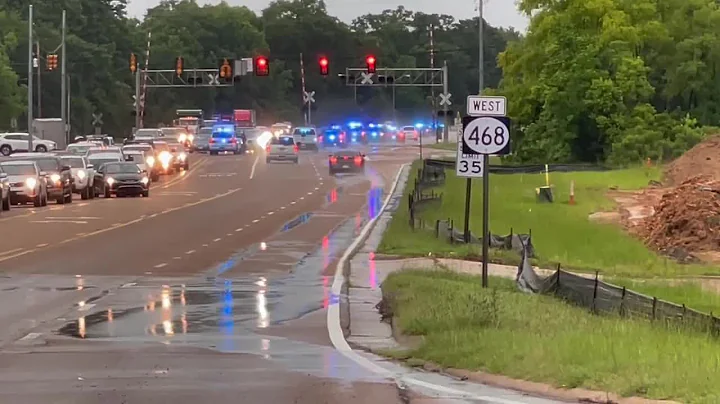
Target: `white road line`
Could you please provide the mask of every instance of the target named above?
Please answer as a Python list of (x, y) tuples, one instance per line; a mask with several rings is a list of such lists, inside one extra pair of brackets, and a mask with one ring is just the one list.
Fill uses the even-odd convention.
[(16, 249), (9, 250), (2, 252), (0, 252), (0, 256), (2, 256), (19, 252), (19, 251), (23, 251), (23, 248), (14, 248)]
[(42, 335), (41, 333), (31, 332), (33, 333), (29, 333), (23, 337), (18, 340), (20, 341), (30, 341), (36, 339)]
[(235, 232), (240, 232), (244, 229), (242, 228), (237, 228), (239, 229), (235, 229)]
[(40, 248), (45, 247), (49, 245), (48, 243), (42, 243), (44, 244), (39, 244), (35, 246), (38, 248)]
[(296, 204), (296, 201), (293, 201), (289, 204), (293, 205)]
[(245, 228), (250, 227), (250, 224), (245, 224), (244, 228), (245, 226)]
[(196, 250), (190, 250), (188, 251), (184, 254), (188, 255), (192, 254), (196, 252)]
[(250, 171), (249, 179), (251, 179), (252, 180), (254, 176), (256, 167), (259, 161), (260, 156), (257, 156), (251, 168), (251, 173)]
[(252, 221), (252, 223), (256, 223), (259, 222), (259, 219), (256, 219)]
[(267, 215), (273, 215), (274, 213), (274, 211), (270, 211), (270, 213), (269, 211)]
[(300, 200), (304, 200), (306, 198), (304, 196), (299, 198)]
[(167, 263), (162, 263), (157, 265), (153, 266), (156, 268), (161, 268), (167, 266)]
[(88, 311), (97, 305), (93, 304), (84, 304), (80, 306), (79, 305), (78, 311), (85, 312), (83, 311)]
[(320, 189), (319, 187), (315, 187), (315, 189), (316, 191)]
[(234, 234), (230, 233), (227, 233), (226, 236), (231, 236)]
[(312, 192), (308, 192), (307, 195), (311, 195), (314, 193)]
[(99, 217), (83, 217), (85, 216), (77, 217), (61, 217), (49, 216), (45, 218), (47, 219), (56, 220), (97, 220), (102, 219)]
[(206, 247), (210, 246), (208, 245), (210, 244), (204, 244), (201, 246)]
[(286, 209), (285, 205), (284, 207), (283, 205), (281, 208), (280, 206), (280, 210), (282, 210)]
[(217, 238), (212, 241), (216, 242), (221, 241), (221, 238)]
[(153, 273), (149, 271), (147, 271), (146, 270), (145, 275), (150, 275)]
[(30, 223), (36, 223), (45, 224), (54, 223), (75, 224), (88, 224), (88, 222), (86, 221), (79, 221), (59, 220), (40, 220), (36, 221), (30, 221)]

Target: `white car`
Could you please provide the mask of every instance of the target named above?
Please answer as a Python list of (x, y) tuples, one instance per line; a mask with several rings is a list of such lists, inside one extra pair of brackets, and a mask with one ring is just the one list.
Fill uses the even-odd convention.
[(93, 147), (89, 148), (85, 156), (88, 157), (98, 154), (116, 154), (122, 157), (122, 147), (110, 146), (111, 147), (105, 146), (99, 147)]
[(296, 127), (293, 131), (293, 138), (295, 143), (300, 149), (304, 149), (317, 151), (319, 150), (317, 140), (318, 142), (316, 129), (313, 127)]
[[(7, 156), (15, 152), (28, 152), (29, 133), (4, 133), (0, 135), (0, 154)], [(42, 139), (36, 136), (33, 136), (33, 147), (35, 152), (45, 152), (57, 149), (56, 143), (51, 141)]]
[(94, 166), (90, 164), (86, 157), (75, 155), (60, 155), (61, 158), (64, 164), (69, 165), (74, 179), (73, 189), (73, 193), (77, 193), (81, 195), (81, 200), (93, 199), (94, 197), (93, 187), (94, 175), (95, 175)]
[(150, 168), (148, 165), (148, 160), (152, 155), (145, 151), (139, 150), (124, 150), (123, 152), (127, 161), (131, 161), (136, 163), (140, 169), (146, 173), (150, 174)]
[(66, 151), (70, 153), (82, 156), (85, 156), (90, 149), (102, 146), (96, 142), (77, 142), (67, 146)]
[(155, 128), (143, 128), (137, 130), (134, 134), (133, 138), (136, 139), (144, 138), (155, 139), (163, 138), (165, 136), (161, 129)]
[(298, 164), (299, 160), (299, 148), (297, 144), (296, 145), (292, 136), (281, 136), (279, 137), (273, 137), (266, 147), (266, 163), (269, 163), (273, 161), (289, 161)]

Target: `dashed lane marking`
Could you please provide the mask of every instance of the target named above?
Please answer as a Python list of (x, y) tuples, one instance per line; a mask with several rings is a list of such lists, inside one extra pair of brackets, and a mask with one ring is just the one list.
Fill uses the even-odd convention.
[(196, 252), (196, 250), (190, 250), (188, 251), (184, 254), (188, 255), (192, 254)]
[(157, 268), (162, 268), (168, 265), (166, 264), (168, 263), (160, 263), (162, 264), (158, 264), (153, 267)]
[(243, 231), (243, 228), (239, 228), (235, 229), (235, 232), (239, 232)]
[(0, 256), (2, 256), (10, 254), (16, 253), (23, 250), (23, 248), (16, 248), (14, 249), (2, 252), (0, 252)]
[(249, 178), (251, 181), (254, 177), (255, 172), (257, 164), (258, 164), (260, 156), (257, 156), (255, 159), (251, 168), (251, 172), (250, 173)]
[(253, 223), (258, 223), (259, 221), (259, 219), (256, 219), (251, 222)]
[(212, 241), (217, 242), (221, 241), (222, 238), (217, 238)]

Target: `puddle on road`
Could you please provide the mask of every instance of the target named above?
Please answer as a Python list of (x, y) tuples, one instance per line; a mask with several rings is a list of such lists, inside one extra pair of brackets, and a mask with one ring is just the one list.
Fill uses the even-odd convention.
[(282, 227), (281, 232), (286, 232), (293, 229), (298, 226), (308, 222), (312, 216), (313, 214), (310, 212), (303, 214), (288, 222)]

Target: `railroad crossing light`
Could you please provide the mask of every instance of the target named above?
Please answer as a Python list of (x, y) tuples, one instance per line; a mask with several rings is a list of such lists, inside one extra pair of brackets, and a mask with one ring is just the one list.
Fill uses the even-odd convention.
[(376, 58), (372, 55), (370, 55), (366, 57), (366, 61), (367, 69), (368, 73), (375, 73), (376, 71)]
[(137, 58), (135, 54), (131, 52), (130, 57), (129, 65), (131, 73), (135, 73), (137, 70)]
[(51, 71), (57, 69), (58, 66), (57, 61), (57, 55), (55, 54), (49, 54), (46, 56), (46, 60), (47, 70)]
[(255, 58), (254, 68), (255, 67), (254, 71), (257, 76), (268, 76), (269, 74), (269, 63), (267, 58), (263, 56), (259, 56)]
[(231, 59), (225, 58), (221, 59), (219, 69), (219, 78), (225, 81), (229, 81), (233, 79), (233, 68), (232, 66), (234, 62)]
[(176, 60), (176, 67), (175, 71), (177, 76), (179, 77), (182, 76), (184, 69), (184, 59), (181, 57), (177, 57)]
[(321, 75), (326, 76), (329, 74), (329, 62), (327, 58), (322, 56), (319, 60), (320, 72)]

